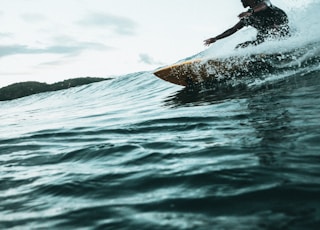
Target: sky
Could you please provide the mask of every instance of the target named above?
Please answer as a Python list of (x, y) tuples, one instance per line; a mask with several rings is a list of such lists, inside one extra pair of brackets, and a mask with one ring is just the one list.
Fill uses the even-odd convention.
[[(240, 0), (201, 0), (197, 1), (187, 0), (48, 0), (0, 0), (0, 87), (16, 82), (29, 81), (37, 81), (50, 83), (77, 77), (109, 77), (136, 72), (153, 70), (161, 66), (170, 64), (207, 49), (203, 45), (204, 39), (217, 35), (235, 24), (238, 20), (237, 15), (244, 10)], [(272, 2), (281, 7), (288, 8), (297, 3), (302, 4), (309, 0), (273, 0)]]

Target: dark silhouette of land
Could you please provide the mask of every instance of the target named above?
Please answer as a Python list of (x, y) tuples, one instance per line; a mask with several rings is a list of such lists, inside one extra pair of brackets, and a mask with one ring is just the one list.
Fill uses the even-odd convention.
[(27, 82), (15, 83), (5, 87), (1, 88), (0, 89), (0, 101), (2, 101), (11, 100), (44, 92), (48, 92), (61, 90), (84, 85), (92, 83), (97, 82), (108, 80), (110, 79), (106, 78), (98, 78), (86, 77), (84, 78), (78, 78), (66, 80), (64, 81), (51, 84), (44, 83), (32, 81)]

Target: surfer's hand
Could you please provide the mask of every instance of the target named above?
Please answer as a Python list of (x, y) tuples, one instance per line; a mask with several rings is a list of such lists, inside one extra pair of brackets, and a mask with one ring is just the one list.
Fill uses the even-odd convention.
[(245, 12), (243, 12), (237, 16), (240, 18), (240, 19), (251, 16), (253, 14), (251, 12), (247, 11)]
[(207, 46), (208, 46), (213, 43), (217, 41), (217, 39), (215, 38), (210, 38), (205, 40), (204, 41), (204, 45)]

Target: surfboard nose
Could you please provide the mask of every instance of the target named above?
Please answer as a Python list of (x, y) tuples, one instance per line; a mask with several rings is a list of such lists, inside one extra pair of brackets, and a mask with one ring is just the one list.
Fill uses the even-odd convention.
[(164, 67), (157, 70), (153, 73), (153, 74), (161, 79), (177, 85), (183, 86), (187, 86), (188, 84), (188, 78), (193, 75), (193, 70), (192, 70), (195, 66), (195, 65), (200, 63), (201, 62), (200, 58), (195, 60), (191, 60)]
[(187, 86), (187, 85), (186, 81), (182, 78), (178, 77), (181, 75), (177, 72), (177, 69), (169, 66), (169, 67), (162, 68), (154, 72), (154, 75), (163, 80), (177, 85), (183, 86)]

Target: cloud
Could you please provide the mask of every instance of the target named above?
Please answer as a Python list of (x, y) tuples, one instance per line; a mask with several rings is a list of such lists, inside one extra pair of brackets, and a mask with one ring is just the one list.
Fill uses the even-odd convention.
[(11, 37), (14, 35), (10, 33), (1, 33), (0, 31), (0, 40), (2, 38), (6, 38)]
[(72, 55), (76, 55), (82, 52), (82, 51), (91, 49), (98, 50), (105, 49), (103, 50), (109, 49), (113, 49), (111, 48), (99, 43), (81, 42), (78, 43), (71, 46), (63, 45), (56, 45), (50, 46), (43, 48), (32, 48), (26, 45), (14, 45), (0, 46), (0, 58), (3, 57), (12, 55), (25, 54), (59, 54)]
[(164, 64), (158, 61), (156, 61), (149, 55), (144, 53), (140, 53), (142, 54), (139, 54), (139, 62), (140, 62), (150, 65), (161, 65)]
[(102, 13), (92, 13), (86, 17), (78, 22), (79, 25), (84, 26), (88, 26), (101, 27), (106, 28), (104, 27), (110, 28), (116, 33), (120, 35), (131, 35), (135, 34), (135, 30), (137, 26), (137, 24), (132, 20), (128, 18), (119, 16)]
[(21, 18), (25, 21), (33, 23), (38, 22), (42, 22), (47, 19), (46, 18), (45, 16), (41, 14), (31, 13), (27, 13), (22, 15), (21, 14)]

